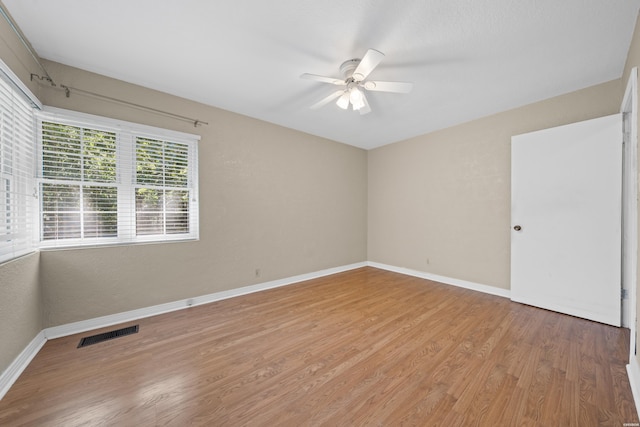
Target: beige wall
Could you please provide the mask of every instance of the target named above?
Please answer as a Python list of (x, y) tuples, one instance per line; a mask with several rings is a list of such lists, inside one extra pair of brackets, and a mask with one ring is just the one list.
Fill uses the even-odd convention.
[(0, 347), (0, 374), (13, 361), (42, 329), (42, 307), (41, 290), (38, 279), (39, 271), (39, 253), (34, 253), (0, 265), (0, 338), (2, 343)]
[(366, 260), (366, 203), (367, 173), (366, 152), (359, 149), (79, 70), (48, 62), (46, 67), (57, 83), (80, 88), (206, 121), (209, 125), (199, 126), (90, 97), (73, 94), (68, 99), (61, 90), (51, 89), (43, 91), (42, 101), (48, 105), (187, 132), (200, 134), (199, 153), (200, 242), (156, 244), (90, 249), (41, 251), (42, 283), (47, 327), (235, 288)]
[(510, 139), (514, 135), (616, 113), (620, 107), (620, 79), (596, 86), (376, 149), (369, 152), (368, 241), (368, 260), (501, 288), (508, 289), (510, 281)]

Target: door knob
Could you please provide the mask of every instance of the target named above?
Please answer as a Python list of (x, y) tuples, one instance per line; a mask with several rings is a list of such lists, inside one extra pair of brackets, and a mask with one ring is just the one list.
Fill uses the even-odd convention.
[(514, 230), (517, 231), (519, 231), (523, 228), (519, 225), (515, 225), (517, 226), (514, 226)]

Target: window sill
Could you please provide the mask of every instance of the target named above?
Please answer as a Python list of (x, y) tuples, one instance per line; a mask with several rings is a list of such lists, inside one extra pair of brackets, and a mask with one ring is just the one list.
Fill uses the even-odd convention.
[(38, 249), (43, 252), (65, 250), (73, 250), (92, 249), (107, 248), (127, 246), (154, 245), (163, 244), (186, 243), (191, 243), (199, 241), (199, 237), (186, 238), (165, 240), (155, 240), (131, 242), (116, 242), (94, 243), (75, 243), (64, 245), (59, 244), (51, 245), (41, 245)]

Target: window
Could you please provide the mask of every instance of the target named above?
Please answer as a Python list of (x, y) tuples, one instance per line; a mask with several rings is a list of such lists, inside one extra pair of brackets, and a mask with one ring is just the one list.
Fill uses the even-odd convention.
[(166, 234), (179, 234), (189, 232), (189, 195), (188, 185), (189, 147), (185, 144), (154, 140), (147, 138), (136, 138), (136, 187), (135, 191), (136, 205), (136, 234), (141, 235)]
[(10, 83), (12, 76), (7, 76), (8, 68), (2, 63), (0, 69), (4, 74), (0, 81), (0, 262), (14, 258), (34, 250), (34, 218), (37, 207), (35, 195), (34, 165), (35, 125), (33, 110), (34, 104), (28, 101), (21, 89)]
[(96, 237), (117, 237), (117, 198), (116, 171), (116, 132), (109, 132), (50, 122), (41, 122), (42, 146), (42, 180), (40, 190), (42, 196), (41, 213), (41, 240), (78, 239)]
[(55, 109), (47, 109), (38, 120), (40, 164), (39, 170), (40, 212), (40, 239), (43, 246), (68, 246), (112, 243), (178, 240), (198, 238), (197, 168), (197, 136), (162, 130)]

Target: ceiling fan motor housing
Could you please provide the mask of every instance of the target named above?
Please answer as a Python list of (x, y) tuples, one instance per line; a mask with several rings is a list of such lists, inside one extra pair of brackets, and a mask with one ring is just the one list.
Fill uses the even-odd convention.
[(360, 59), (351, 59), (342, 63), (340, 67), (340, 71), (343, 76), (347, 79), (352, 78), (353, 74), (353, 73), (362, 60)]

